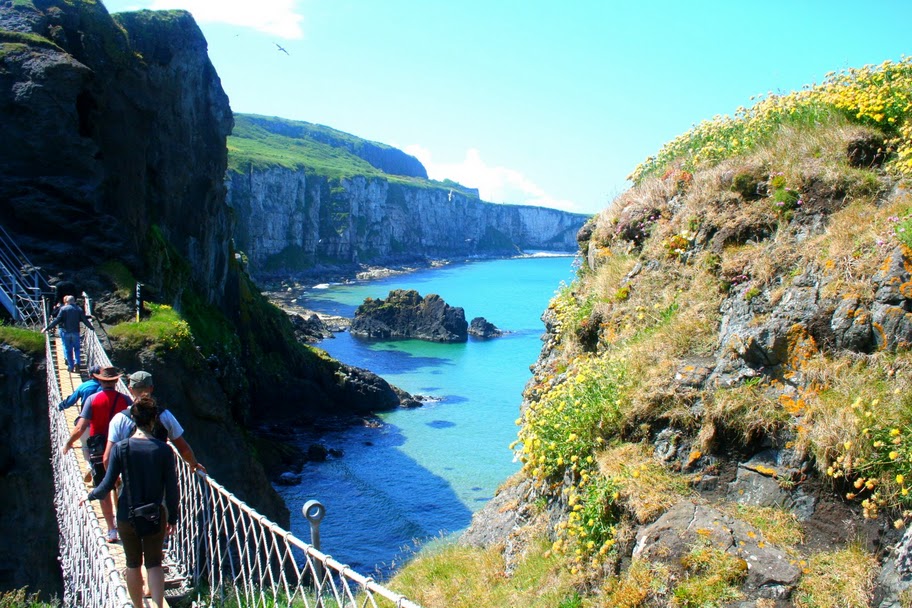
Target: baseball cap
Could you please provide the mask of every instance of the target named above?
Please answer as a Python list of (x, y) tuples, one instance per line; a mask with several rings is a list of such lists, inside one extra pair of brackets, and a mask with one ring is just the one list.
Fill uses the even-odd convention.
[(145, 388), (153, 386), (153, 382), (152, 375), (145, 371), (137, 371), (129, 375), (129, 388)]

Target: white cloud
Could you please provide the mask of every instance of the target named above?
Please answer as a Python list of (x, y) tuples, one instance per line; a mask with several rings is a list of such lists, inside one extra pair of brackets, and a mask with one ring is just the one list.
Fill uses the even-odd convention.
[(304, 16), (296, 11), (297, 0), (257, 0), (253, 2), (249, 0), (153, 0), (150, 7), (154, 10), (173, 9), (183, 9), (189, 11), (199, 23), (212, 22), (247, 27), (285, 39), (303, 39), (302, 21)]
[(466, 151), (465, 158), (457, 163), (438, 163), (433, 160), (431, 151), (416, 144), (404, 147), (404, 151), (416, 157), (426, 168), (431, 179), (439, 180), (450, 179), (468, 187), (477, 188), (482, 200), (499, 203), (521, 204), (555, 208), (575, 212), (579, 212), (579, 206), (573, 201), (558, 199), (549, 195), (537, 184), (518, 170), (497, 166), (490, 166), (482, 159), (479, 151), (473, 148)]

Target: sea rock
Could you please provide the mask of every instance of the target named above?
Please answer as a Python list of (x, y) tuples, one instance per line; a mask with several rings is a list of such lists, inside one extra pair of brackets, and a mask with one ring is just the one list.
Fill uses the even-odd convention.
[(317, 314), (313, 313), (306, 317), (303, 315), (295, 313), (289, 313), (289, 316), (295, 329), (295, 335), (298, 340), (307, 343), (315, 343), (327, 338), (333, 338), (334, 334), (327, 326)]
[(302, 476), (291, 472), (284, 472), (277, 478), (275, 482), (277, 485), (288, 486), (292, 486), (300, 484), (302, 480)]
[(466, 342), (468, 325), (462, 308), (449, 306), (439, 295), (433, 294), (423, 297), (414, 290), (392, 290), (386, 300), (368, 298), (356, 311), (350, 330), (353, 335), (373, 339), (410, 338), (438, 342)]
[(475, 317), (470, 323), (468, 329), (468, 333), (479, 338), (493, 338), (503, 336), (503, 331), (499, 329), (493, 324), (489, 322), (483, 317)]

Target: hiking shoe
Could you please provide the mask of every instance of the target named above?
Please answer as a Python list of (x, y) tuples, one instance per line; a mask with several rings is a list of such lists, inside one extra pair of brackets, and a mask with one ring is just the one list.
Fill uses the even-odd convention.
[(115, 543), (118, 541), (118, 537), (116, 529), (109, 529), (107, 535), (107, 542), (110, 543)]

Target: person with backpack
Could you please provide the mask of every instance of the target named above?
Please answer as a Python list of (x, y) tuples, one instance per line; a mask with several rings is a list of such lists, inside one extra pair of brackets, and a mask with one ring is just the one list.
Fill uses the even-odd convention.
[[(61, 450), (65, 455), (77, 440), (88, 430), (89, 437), (84, 443), (89, 451), (93, 485), (97, 487), (106, 474), (103, 458), (106, 451), (106, 441), (110, 424), (117, 414), (127, 409), (132, 403), (132, 398), (117, 391), (117, 381), (122, 377), (118, 369), (113, 367), (105, 367), (92, 376), (101, 383), (101, 390), (89, 396), (85, 401), (76, 425), (70, 437)], [(101, 502), (101, 510), (108, 527), (107, 541), (112, 543), (118, 540), (114, 517), (112, 501), (109, 497)]]
[[(190, 467), (192, 471), (206, 474), (206, 468), (198, 462), (191, 447), (184, 437), (184, 429), (170, 411), (159, 407), (159, 416), (157, 424), (153, 431), (154, 436), (161, 440), (170, 440), (173, 444), (182, 458)], [(104, 463), (108, 460), (110, 451), (116, 443), (130, 436), (134, 431), (136, 426), (129, 413), (125, 411), (117, 415), (112, 421), (108, 431), (107, 442), (104, 458)], [(152, 376), (148, 371), (137, 371), (129, 376), (128, 387), (134, 398), (151, 397), (154, 387)]]
[(130, 408), (131, 418), (136, 426), (136, 432), (131, 436), (118, 442), (111, 450), (109, 464), (104, 478), (99, 485), (78, 502), (81, 506), (87, 500), (103, 499), (109, 496), (119, 475), (123, 477), (123, 488), (119, 496), (117, 507), (117, 528), (122, 540), (126, 563), (125, 577), (130, 598), (136, 608), (144, 607), (142, 566), (145, 565), (152, 604), (157, 607), (162, 607), (164, 594), (163, 547), (164, 538), (173, 533), (178, 520), (179, 491), (175, 467), (175, 458), (171, 448), (153, 436), (153, 430), (159, 419), (158, 407), (152, 397), (144, 396), (137, 399)]

